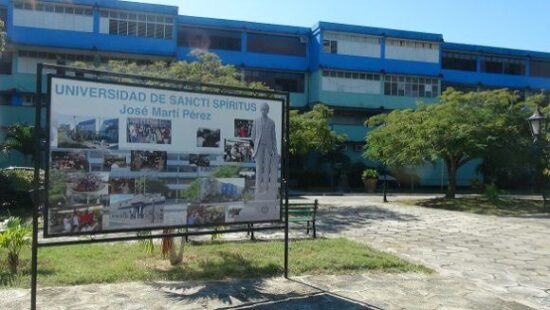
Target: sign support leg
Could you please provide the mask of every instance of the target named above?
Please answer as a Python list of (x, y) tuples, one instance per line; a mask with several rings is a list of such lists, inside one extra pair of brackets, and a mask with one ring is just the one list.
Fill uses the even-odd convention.
[(42, 104), (41, 100), (42, 96), (42, 76), (43, 68), (41, 63), (37, 65), (36, 91), (35, 98), (36, 105), (35, 116), (34, 138), (36, 143), (36, 147), (34, 155), (34, 168), (33, 217), (32, 222), (31, 271), (31, 309), (35, 310), (37, 302), (37, 286), (38, 252), (38, 214), (40, 203), (41, 180), (40, 179), (40, 167), (42, 151), (41, 132), (41, 114)]

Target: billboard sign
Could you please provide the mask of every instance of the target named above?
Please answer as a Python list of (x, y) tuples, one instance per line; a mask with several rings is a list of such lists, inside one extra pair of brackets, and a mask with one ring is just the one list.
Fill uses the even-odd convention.
[(160, 228), (274, 221), (281, 220), (281, 165), (284, 101), (148, 87), (51, 76), (49, 82), (50, 107), (49, 112), (49, 151), (48, 200), (46, 206), (47, 221), (45, 236), (73, 235)]

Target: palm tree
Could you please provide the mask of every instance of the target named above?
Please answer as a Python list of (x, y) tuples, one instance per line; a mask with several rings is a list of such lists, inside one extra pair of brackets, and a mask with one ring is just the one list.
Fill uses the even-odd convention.
[[(20, 125), (19, 124), (8, 127), (7, 132), (5, 136), (4, 142), (0, 144), (0, 153), (7, 154), (16, 151), (23, 155), (25, 163), (26, 164), (32, 164), (34, 161), (36, 145), (34, 134), (34, 127), (32, 126)], [(28, 161), (29, 157), (31, 159), (30, 163)]]

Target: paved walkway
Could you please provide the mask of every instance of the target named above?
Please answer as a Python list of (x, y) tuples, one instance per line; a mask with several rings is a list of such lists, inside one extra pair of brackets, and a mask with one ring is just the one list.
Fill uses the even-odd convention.
[(342, 235), (357, 241), (366, 243), (377, 249), (393, 253), (412, 261), (419, 262), (434, 269), (443, 277), (463, 282), (465, 288), (474, 285), (477, 291), (489, 292), (505, 300), (517, 302), (536, 308), (550, 308), (550, 217), (546, 216), (521, 218), (488, 216), (410, 206), (399, 204), (399, 198), (411, 197), (389, 197), (395, 202), (388, 204), (379, 203), (381, 197), (353, 196), (340, 197), (307, 197), (322, 201), (320, 231), (331, 237)]
[[(397, 202), (382, 204), (379, 197), (365, 196), (326, 197), (304, 197), (308, 199), (317, 199), (321, 201), (319, 231), (322, 236), (331, 237), (344, 236), (405, 258), (410, 261), (419, 262), (436, 270), (436, 274), (429, 275), (408, 273), (401, 274), (368, 273), (363, 275), (317, 276), (294, 277), (291, 281), (280, 278), (252, 280), (236, 280), (205, 282), (178, 282), (125, 283), (108, 285), (90, 285), (56, 288), (41, 288), (39, 296), (40, 309), (209, 309), (213, 308), (304, 309), (510, 309), (550, 309), (550, 267), (550, 217), (508, 218), (476, 215), (402, 205)], [(0, 290), (0, 309), (28, 309), (29, 293), (27, 289)], [(257, 233), (260, 238), (280, 238), (281, 232), (273, 233)], [(228, 235), (224, 238), (243, 238), (243, 235)], [(395, 202), (397, 197), (389, 197)]]

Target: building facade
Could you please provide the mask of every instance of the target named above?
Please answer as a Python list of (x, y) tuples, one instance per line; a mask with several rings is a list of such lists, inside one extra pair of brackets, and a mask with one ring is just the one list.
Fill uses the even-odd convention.
[[(352, 160), (360, 160), (366, 134), (373, 129), (363, 126), (364, 119), (376, 114), (404, 108), (414, 108), (418, 101), (433, 103), (448, 86), (463, 90), (480, 90), (498, 88), (509, 88), (524, 96), (550, 90), (550, 53), (509, 49), (445, 42), (441, 34), (397, 30), (321, 22), (309, 28), (177, 15), (178, 7), (110, 0), (38, 1), (12, 0), (0, 0), (0, 18), (5, 22), (7, 34), (7, 48), (0, 56), (0, 127), (4, 128), (15, 123), (34, 124), (34, 99), (36, 63), (66, 63), (74, 61), (95, 62), (112, 60), (126, 60), (145, 63), (155, 60), (192, 60), (190, 53), (194, 48), (206, 49), (217, 54), (224, 63), (234, 65), (246, 81), (260, 81), (277, 90), (290, 91), (291, 108), (307, 110), (317, 103), (323, 103), (334, 109), (333, 130), (347, 134), (346, 153)], [(439, 185), (446, 181), (445, 170), (437, 164), (416, 169), (421, 185)], [(458, 184), (466, 185), (475, 175), (475, 163), (460, 169)], [(0, 160), (0, 166), (21, 164), (16, 157)]]

